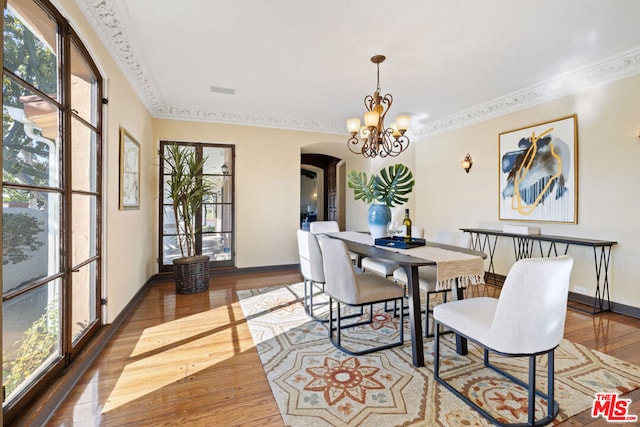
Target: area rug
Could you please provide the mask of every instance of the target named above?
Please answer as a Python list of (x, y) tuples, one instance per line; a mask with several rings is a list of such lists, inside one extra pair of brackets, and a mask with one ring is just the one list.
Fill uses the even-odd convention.
[[(489, 422), (433, 379), (433, 340), (424, 340), (425, 367), (417, 368), (412, 365), (411, 344), (354, 358), (338, 350), (328, 341), (327, 324), (309, 319), (302, 305), (304, 290), (302, 282), (293, 285), (238, 291), (238, 296), (275, 398), (286, 426), (490, 426)], [(555, 393), (561, 409), (556, 424), (592, 407), (596, 392), (626, 393), (640, 387), (640, 368), (564, 339), (555, 354), (556, 372)], [(514, 385), (482, 365), (482, 350), (470, 343), (468, 356), (457, 355), (451, 333), (441, 340), (441, 375), (499, 418), (526, 422), (527, 406), (526, 390)], [(399, 320), (381, 306), (374, 308), (374, 324), (346, 330), (349, 338), (342, 342), (354, 348), (367, 345), (370, 340), (393, 340), (399, 332)], [(527, 359), (492, 356), (493, 363), (521, 378), (526, 379)], [(540, 357), (537, 363), (538, 389), (546, 390), (546, 357)], [(536, 418), (546, 415), (546, 405), (538, 401)], [(319, 292), (314, 301), (321, 304), (323, 297)], [(410, 336), (407, 322), (404, 323), (406, 337)], [(362, 316), (370, 315), (366, 309)]]

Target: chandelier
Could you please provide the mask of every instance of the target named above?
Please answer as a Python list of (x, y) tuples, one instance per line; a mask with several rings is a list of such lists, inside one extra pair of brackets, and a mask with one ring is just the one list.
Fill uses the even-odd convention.
[(377, 87), (375, 93), (364, 98), (364, 103), (367, 110), (364, 115), (364, 127), (359, 118), (351, 118), (347, 120), (347, 128), (351, 135), (348, 141), (348, 147), (353, 153), (362, 155), (367, 158), (374, 158), (378, 156), (382, 158), (389, 156), (396, 157), (408, 147), (410, 142), (408, 137), (404, 135), (409, 126), (411, 116), (405, 115), (396, 116), (395, 122), (386, 128), (384, 122), (385, 117), (391, 106), (393, 101), (391, 94), (380, 95), (379, 72), (380, 65), (386, 58), (382, 55), (376, 55), (371, 58), (371, 62), (377, 65)]

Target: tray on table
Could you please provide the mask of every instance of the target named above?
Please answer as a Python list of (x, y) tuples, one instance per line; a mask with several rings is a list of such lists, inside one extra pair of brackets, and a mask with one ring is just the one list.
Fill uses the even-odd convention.
[(405, 242), (403, 237), (399, 236), (393, 236), (391, 237), (387, 237), (379, 238), (375, 239), (375, 245), (379, 246), (390, 247), (401, 249), (408, 249), (426, 245), (426, 240), (419, 238), (413, 238), (409, 241)]

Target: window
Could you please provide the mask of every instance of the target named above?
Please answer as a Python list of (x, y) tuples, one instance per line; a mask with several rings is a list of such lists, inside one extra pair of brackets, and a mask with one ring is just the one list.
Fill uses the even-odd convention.
[(101, 128), (102, 124), (101, 95), (102, 79), (86, 50), (66, 20), (46, 2), (31, 0), (9, 0), (4, 12), (4, 33), (2, 190), (3, 195), (3, 384), (6, 388), (5, 421), (9, 423), (19, 410), (61, 370), (73, 361), (74, 357), (100, 326), (101, 216)]
[[(215, 188), (214, 192), (203, 200), (203, 204), (197, 216), (197, 223), (201, 225), (196, 240), (196, 252), (210, 257), (210, 264), (211, 268), (235, 266), (234, 229), (234, 146), (208, 143), (192, 143), (161, 141), (160, 149), (164, 152), (169, 144), (177, 144), (185, 149), (194, 151), (198, 159), (206, 159), (203, 169), (203, 178), (211, 181)], [(165, 165), (161, 165), (160, 174), (160, 192), (163, 196), (160, 202), (160, 218), (159, 271), (171, 271), (173, 260), (181, 256), (176, 233), (176, 226), (171, 201), (165, 188), (168, 170)]]

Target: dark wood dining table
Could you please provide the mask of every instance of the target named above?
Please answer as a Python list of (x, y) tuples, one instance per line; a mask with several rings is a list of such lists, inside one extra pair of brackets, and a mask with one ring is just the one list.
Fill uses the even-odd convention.
[[(437, 266), (436, 261), (410, 255), (406, 253), (400, 253), (371, 244), (360, 243), (349, 239), (350, 232), (339, 232), (337, 233), (327, 233), (328, 236), (342, 240), (346, 245), (349, 251), (358, 255), (358, 267), (363, 257), (372, 257), (389, 260), (398, 264), (406, 273), (408, 281), (407, 287), (408, 291), (409, 316), (411, 336), (413, 364), (417, 367), (425, 366), (424, 359), (423, 336), (422, 326), (419, 279), (419, 267), (426, 266)], [(480, 257), (484, 259), (488, 256), (484, 252), (428, 241), (424, 245)], [(467, 339), (456, 334), (456, 352), (462, 355), (467, 354)], [(459, 285), (456, 278), (455, 287), (452, 291), (453, 299), (464, 299), (463, 290)]]

